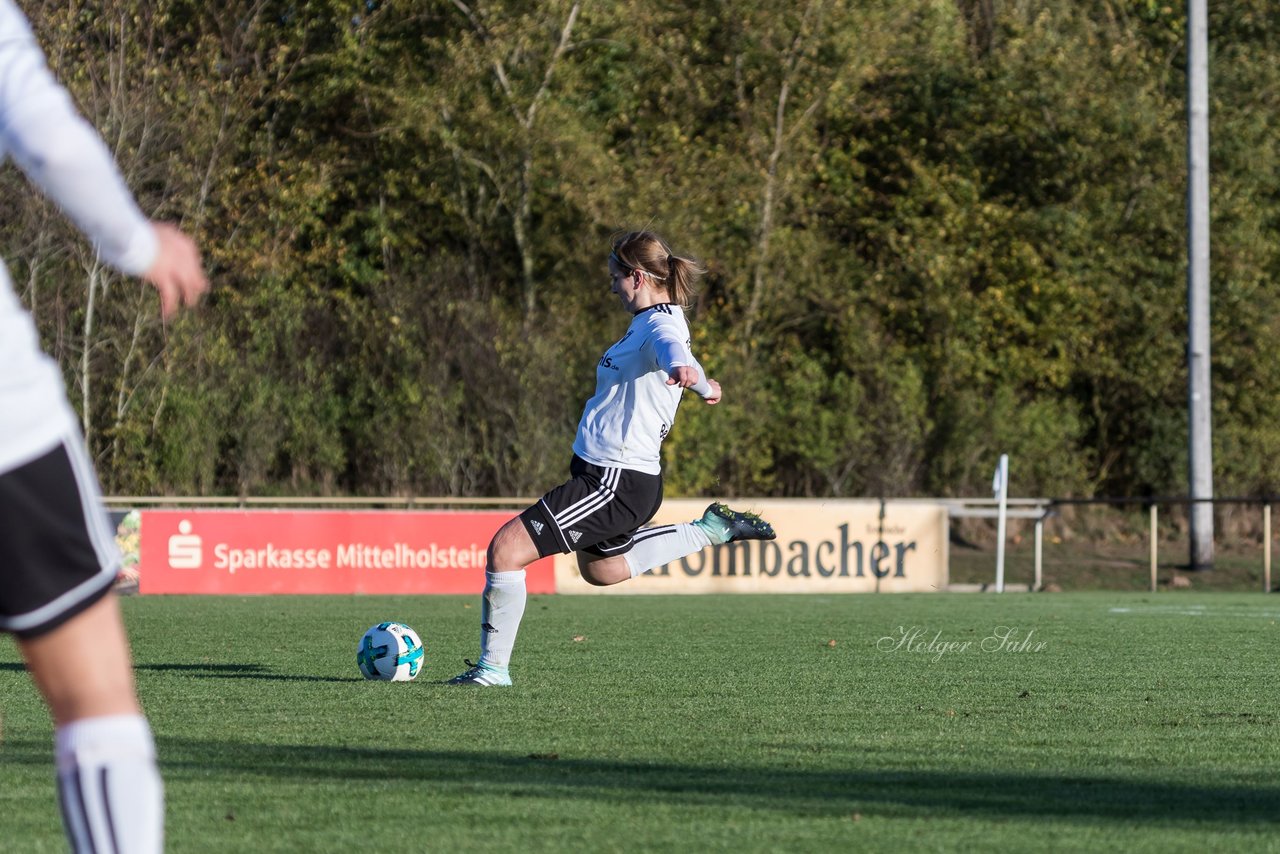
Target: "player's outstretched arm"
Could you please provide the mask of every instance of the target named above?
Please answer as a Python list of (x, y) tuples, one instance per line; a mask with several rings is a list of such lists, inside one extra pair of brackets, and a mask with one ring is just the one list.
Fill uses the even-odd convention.
[(668, 374), (667, 384), (690, 389), (709, 403), (718, 402), (720, 395), (719, 385), (707, 376), (705, 371), (691, 353), (687, 339), (668, 325), (663, 325), (658, 317), (659, 325), (651, 339), (654, 353), (659, 367)]
[(120, 271), (149, 280), (160, 293), (163, 315), (168, 317), (182, 305), (193, 305), (208, 287), (194, 243), (173, 226), (149, 222), (139, 209), (101, 136), (78, 113), (64, 87), (53, 76), (25, 18), (11, 2), (0, 0), (0, 157), (7, 152), (32, 181), (55, 202), (93, 244), (100, 259)]

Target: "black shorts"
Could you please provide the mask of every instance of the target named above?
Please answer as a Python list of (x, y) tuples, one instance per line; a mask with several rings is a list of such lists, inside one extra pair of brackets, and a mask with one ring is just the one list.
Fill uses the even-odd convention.
[(28, 638), (49, 632), (108, 594), (119, 570), (120, 558), (101, 503), (95, 474), (84, 450), (77, 440), (69, 439), (50, 452), (26, 464), (0, 474), (0, 629)]
[(553, 554), (580, 551), (603, 557), (625, 554), (632, 548), (634, 533), (654, 516), (661, 504), (663, 492), (662, 477), (627, 469), (595, 466), (574, 455), (570, 465), (570, 480), (546, 493), (539, 501), (524, 511), (520, 517), (542, 557)]

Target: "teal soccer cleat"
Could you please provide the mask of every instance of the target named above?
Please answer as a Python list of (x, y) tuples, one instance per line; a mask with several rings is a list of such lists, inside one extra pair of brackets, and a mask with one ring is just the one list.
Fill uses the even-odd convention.
[(776, 534), (772, 526), (755, 513), (734, 511), (725, 504), (717, 502), (710, 505), (699, 520), (694, 523), (705, 531), (714, 544), (721, 544), (745, 540), (772, 540), (776, 538)]
[(482, 664), (476, 664), (464, 659), (464, 663), (470, 668), (445, 683), (451, 685), (481, 687), (508, 687), (513, 684), (509, 673), (505, 668), (501, 669)]

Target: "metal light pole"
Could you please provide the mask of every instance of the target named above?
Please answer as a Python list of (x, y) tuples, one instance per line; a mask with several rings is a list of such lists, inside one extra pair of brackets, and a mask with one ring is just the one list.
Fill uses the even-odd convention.
[[(1209, 266), (1210, 251), (1209, 184), (1208, 49), (1206, 0), (1188, 0), (1188, 282), (1189, 487), (1192, 500), (1213, 498), (1211, 426)], [(1190, 563), (1193, 569), (1210, 569), (1214, 561), (1214, 537), (1213, 504), (1205, 502), (1190, 504)]]

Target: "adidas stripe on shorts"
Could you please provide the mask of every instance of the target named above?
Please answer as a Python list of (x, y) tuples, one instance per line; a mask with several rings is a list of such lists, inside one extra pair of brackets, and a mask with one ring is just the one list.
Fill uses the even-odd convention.
[(553, 554), (583, 551), (602, 557), (624, 554), (631, 549), (635, 532), (653, 517), (662, 502), (662, 477), (628, 469), (602, 467), (589, 463), (574, 454), (570, 467), (571, 479), (547, 493), (536, 503), (524, 511), (520, 517), (542, 557)]
[(47, 454), (0, 474), (0, 629), (28, 638), (49, 632), (93, 604), (110, 591), (121, 561), (102, 506), (95, 473), (78, 438), (65, 439)]

